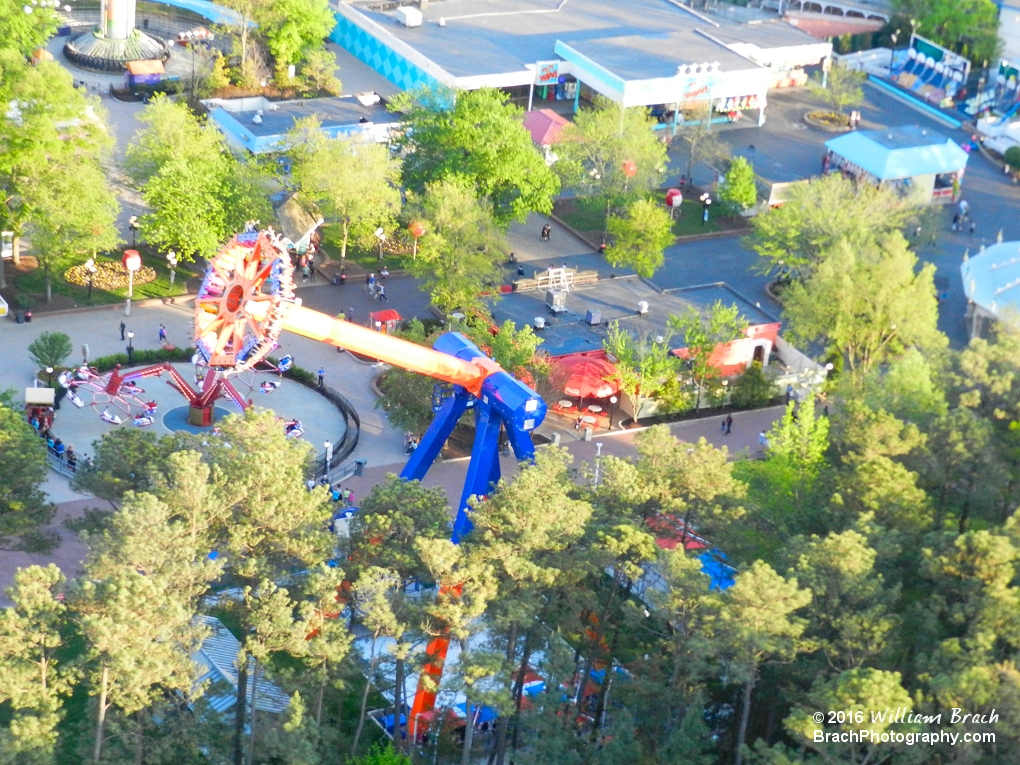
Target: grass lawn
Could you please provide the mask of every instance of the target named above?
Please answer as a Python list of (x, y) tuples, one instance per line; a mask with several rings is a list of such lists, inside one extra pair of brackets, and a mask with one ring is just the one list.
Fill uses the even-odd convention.
[[(571, 227), (582, 232), (594, 232), (600, 234), (605, 229), (606, 207), (603, 200), (587, 197), (580, 197), (565, 201), (560, 217)], [(718, 231), (724, 228), (714, 218), (715, 210), (710, 209), (710, 218), (707, 224), (702, 225), (702, 204), (696, 200), (685, 199), (681, 208), (681, 214), (677, 216), (673, 226), (673, 231), (676, 236), (688, 236)]]
[[(399, 253), (389, 252), (384, 248), (383, 259), (379, 260), (377, 247), (365, 250), (352, 236), (348, 242), (347, 253), (347, 262), (353, 262), (370, 271), (374, 271), (385, 265), (388, 269), (393, 270), (406, 268), (411, 258), (409, 253)], [(338, 261), (340, 257), (342, 237), (340, 227), (333, 225), (323, 227), (323, 238), (319, 248), (328, 254), (332, 260)]]
[[(147, 284), (134, 284), (133, 299), (162, 298), (185, 294), (188, 279), (200, 275), (194, 264), (180, 263), (177, 268), (175, 282), (172, 288), (169, 282), (169, 269), (164, 257), (141, 245), (135, 248), (141, 253), (143, 266), (152, 267), (156, 272), (157, 278)], [(122, 302), (127, 296), (127, 287), (111, 290), (104, 290), (94, 287), (90, 301), (88, 295), (88, 287), (69, 283), (62, 277), (67, 268), (84, 263), (84, 258), (67, 258), (54, 261), (51, 265), (52, 295), (63, 296), (77, 305), (96, 305)], [(40, 267), (21, 274), (14, 278), (14, 286), (17, 291), (31, 296), (38, 311), (45, 305), (45, 271)], [(96, 262), (120, 263), (119, 252), (117, 257), (97, 256)]]

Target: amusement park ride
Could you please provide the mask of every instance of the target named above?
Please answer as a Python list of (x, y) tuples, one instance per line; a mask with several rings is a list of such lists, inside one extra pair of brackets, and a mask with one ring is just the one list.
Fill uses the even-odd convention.
[[(422, 480), (466, 409), (474, 409), (476, 432), (467, 475), (451, 537), (456, 544), (470, 531), (469, 497), (486, 495), (500, 478), (499, 437), (503, 428), (518, 460), (533, 460), (534, 448), (531, 434), (546, 416), (546, 404), (536, 393), (512, 376), (458, 332), (443, 334), (431, 349), (305, 308), (294, 295), (292, 260), (277, 235), (271, 231), (238, 233), (212, 260), (195, 301), (196, 366), (206, 368), (197, 392), (167, 362), (124, 373), (119, 368), (101, 377), (90, 375), (87, 384), (98, 397), (95, 405), (132, 396), (136, 379), (168, 373), (171, 384), (187, 398), (190, 406), (189, 421), (196, 426), (212, 424), (216, 399), (230, 398), (243, 408), (249, 405), (230, 380), (266, 359), (284, 330), (350, 350), (400, 368), (426, 375), (446, 384), (437, 397), (437, 414), (400, 475), (403, 480)], [(417, 721), (423, 713), (432, 712), (450, 639), (441, 636), (430, 641), (414, 702), (407, 719)]]

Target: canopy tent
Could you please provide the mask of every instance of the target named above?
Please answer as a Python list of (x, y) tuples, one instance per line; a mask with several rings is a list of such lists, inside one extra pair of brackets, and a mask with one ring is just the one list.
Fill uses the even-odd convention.
[(550, 381), (558, 390), (562, 390), (566, 395), (584, 398), (605, 398), (619, 392), (620, 388), (619, 375), (615, 366), (604, 357), (584, 355), (560, 357), (553, 361), (549, 377)]
[(961, 172), (967, 163), (968, 155), (956, 142), (937, 132), (914, 125), (882, 130), (853, 131), (827, 141), (825, 145), (832, 152), (880, 181), (900, 180), (919, 176)]
[(523, 120), (524, 127), (529, 131), (535, 144), (539, 146), (547, 146), (560, 142), (562, 130), (571, 122), (550, 109), (539, 109), (525, 113)]

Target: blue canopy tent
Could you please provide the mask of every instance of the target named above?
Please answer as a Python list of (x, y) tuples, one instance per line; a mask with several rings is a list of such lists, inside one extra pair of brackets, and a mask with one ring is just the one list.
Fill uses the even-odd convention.
[(841, 171), (861, 181), (890, 186), (921, 203), (955, 200), (969, 155), (956, 143), (941, 133), (915, 125), (908, 125), (884, 130), (853, 131), (827, 141), (829, 171)]

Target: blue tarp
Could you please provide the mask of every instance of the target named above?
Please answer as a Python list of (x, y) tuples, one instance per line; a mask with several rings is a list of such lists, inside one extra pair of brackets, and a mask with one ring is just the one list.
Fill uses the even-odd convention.
[[(478, 716), (475, 722), (478, 724), (495, 720), (498, 716), (495, 710), (486, 706), (477, 707), (472, 705), (472, 718), (476, 713)], [(466, 704), (462, 703), (455, 706), (456, 709), (463, 713), (465, 712)]]
[(698, 556), (702, 564), (701, 572), (710, 577), (710, 588), (714, 590), (725, 590), (734, 585), (735, 569), (727, 564), (725, 554), (718, 550), (713, 550)]
[(850, 132), (825, 142), (826, 148), (882, 181), (902, 179), (925, 175), (949, 173), (962, 170), (967, 163), (968, 155), (957, 143), (939, 133), (916, 126), (905, 126), (887, 130), (863, 131)]

